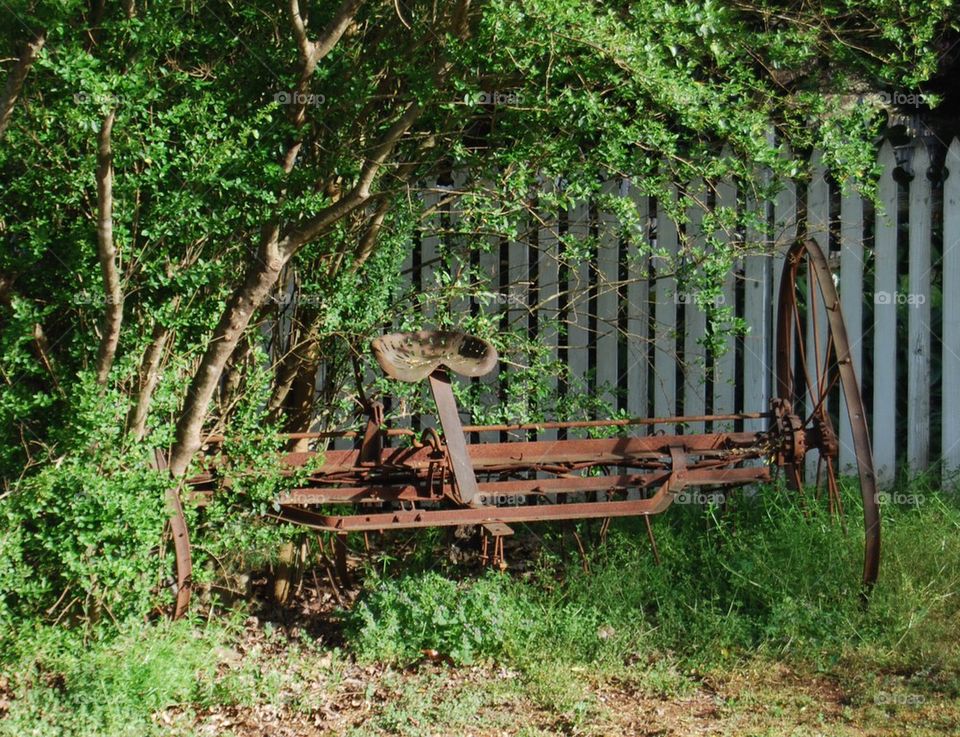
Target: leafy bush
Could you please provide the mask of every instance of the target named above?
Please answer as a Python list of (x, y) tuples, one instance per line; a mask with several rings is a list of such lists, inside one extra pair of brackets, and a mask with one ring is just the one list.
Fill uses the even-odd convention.
[(150, 469), (145, 459), (133, 457), (101, 458), (99, 465), (90, 458), (79, 455), (62, 459), (61, 464), (48, 466), (20, 482), (3, 504), (0, 516), (0, 627), (15, 625), (20, 618), (36, 616), (42, 612), (52, 619), (123, 619), (131, 613), (143, 614), (153, 605), (172, 562), (160, 554), (161, 534), (166, 514), (163, 495), (170, 478)]
[(529, 621), (533, 610), (507, 577), (491, 573), (468, 583), (457, 583), (432, 571), (414, 576), (376, 581), (348, 614), (347, 629), (352, 645), (362, 659), (409, 662), (420, 657), (423, 650), (435, 650), (456, 662), (466, 664), (482, 659), (497, 658), (507, 654)]

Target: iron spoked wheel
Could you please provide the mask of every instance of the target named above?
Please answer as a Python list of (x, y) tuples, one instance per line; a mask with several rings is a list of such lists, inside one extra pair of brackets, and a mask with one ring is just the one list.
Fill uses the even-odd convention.
[(880, 555), (880, 521), (872, 452), (863, 403), (850, 352), (849, 340), (840, 307), (840, 301), (825, 254), (815, 241), (808, 239), (794, 244), (787, 253), (780, 288), (777, 322), (777, 396), (790, 402), (796, 415), (802, 418), (803, 429), (819, 452), (814, 468), (796, 463), (787, 463), (784, 468), (789, 485), (802, 493), (804, 486), (813, 487), (815, 496), (825, 500), (831, 512), (843, 521), (844, 511), (838, 483), (838, 440), (829, 409), (831, 393), (839, 393), (845, 403), (850, 423), (853, 453), (858, 471), (863, 507), (865, 537), (862, 582), (867, 593), (877, 579)]

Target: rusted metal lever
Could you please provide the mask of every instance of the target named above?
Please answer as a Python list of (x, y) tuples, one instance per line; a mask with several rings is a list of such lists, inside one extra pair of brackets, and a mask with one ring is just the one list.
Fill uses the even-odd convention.
[(381, 429), (384, 419), (384, 405), (378, 401), (372, 401), (367, 404), (366, 410), (368, 417), (366, 426), (359, 453), (358, 462), (362, 465), (376, 465), (380, 460), (380, 456), (383, 449), (383, 440)]

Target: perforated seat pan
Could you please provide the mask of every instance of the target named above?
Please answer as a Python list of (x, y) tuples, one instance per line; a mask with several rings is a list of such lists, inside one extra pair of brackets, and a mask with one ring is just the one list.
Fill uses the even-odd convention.
[(415, 332), (403, 332), (387, 334), (373, 340), (371, 345), (375, 356), (380, 366), (389, 377), (406, 382), (415, 382), (424, 379), (440, 366), (444, 366), (454, 372), (467, 377), (476, 377), (484, 375), (494, 368), (498, 359), (497, 351), (490, 343), (478, 337), (455, 331), (422, 330)]

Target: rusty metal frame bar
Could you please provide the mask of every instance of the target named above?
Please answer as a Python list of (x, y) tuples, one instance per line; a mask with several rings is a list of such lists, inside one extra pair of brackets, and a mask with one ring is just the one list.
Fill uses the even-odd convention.
[(465, 509), (399, 510), (389, 512), (343, 516), (327, 516), (301, 508), (283, 507), (280, 512), (270, 515), (282, 521), (290, 522), (319, 530), (339, 533), (346, 532), (464, 525), (469, 524), (492, 525), (514, 522), (535, 522), (607, 517), (641, 516), (659, 514), (669, 507), (676, 495), (687, 485), (685, 480), (672, 472), (652, 498), (631, 501), (594, 502), (506, 507), (477, 507)]

